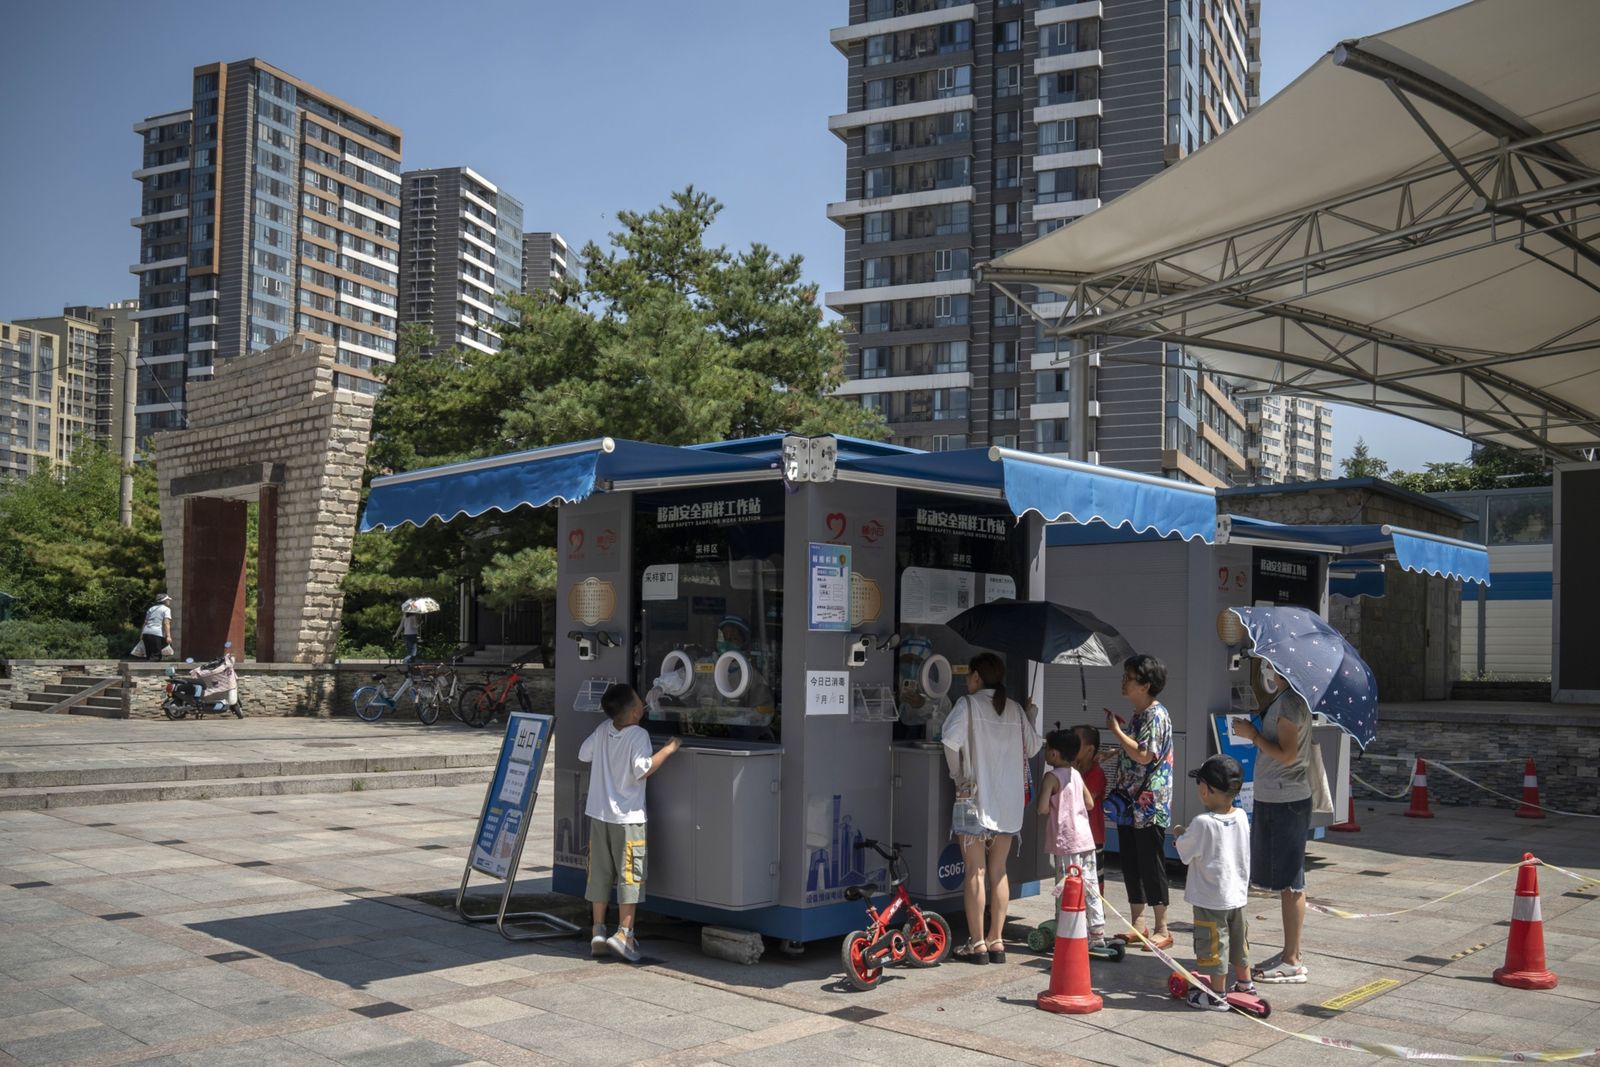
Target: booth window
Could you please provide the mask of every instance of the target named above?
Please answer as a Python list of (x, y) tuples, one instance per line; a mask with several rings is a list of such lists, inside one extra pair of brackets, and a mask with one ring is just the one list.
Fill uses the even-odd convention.
[(635, 684), (642, 694), (657, 686), (662, 692), (644, 723), (651, 731), (752, 742), (776, 742), (781, 736), (781, 685), (783, 538), (784, 494), (781, 485), (770, 483), (636, 496), (634, 508), (638, 663)]

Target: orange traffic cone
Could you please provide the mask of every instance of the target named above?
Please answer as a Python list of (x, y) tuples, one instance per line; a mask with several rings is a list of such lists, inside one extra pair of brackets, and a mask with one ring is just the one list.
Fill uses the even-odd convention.
[(1434, 818), (1433, 813), (1429, 809), (1426, 764), (1422, 758), (1418, 756), (1414, 770), (1410, 805), (1404, 813), (1406, 817), (1421, 818)]
[(1542, 918), (1537, 876), (1538, 862), (1531, 853), (1525, 853), (1518, 875), (1513, 905), (1513, 913), (1504, 966), (1494, 971), (1493, 978), (1496, 983), (1511, 987), (1527, 989), (1549, 989), (1557, 987), (1558, 977), (1547, 969), (1542, 929)]
[(1091, 989), (1084, 888), (1081, 869), (1074, 864), (1068, 868), (1061, 895), (1049, 989), (1039, 994), (1036, 1002), (1039, 1009), (1064, 1014), (1086, 1014), (1100, 1011), (1104, 1002)]
[(1519, 818), (1544, 819), (1546, 814), (1541, 809), (1537, 773), (1534, 760), (1530, 758), (1525, 764), (1522, 802), (1514, 816)]
[(1359, 832), (1361, 828), (1357, 823), (1354, 808), (1353, 790), (1349, 800), (1347, 819), (1343, 822), (1328, 826), (1329, 831), (1344, 832)]

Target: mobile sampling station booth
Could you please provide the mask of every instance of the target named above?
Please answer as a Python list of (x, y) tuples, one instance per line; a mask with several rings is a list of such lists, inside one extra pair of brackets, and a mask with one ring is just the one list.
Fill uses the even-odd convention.
[[(1227, 715), (1249, 713), (1260, 704), (1252, 663), (1239, 643), (1238, 628), (1222, 615), (1230, 608), (1289, 606), (1328, 616), (1330, 590), (1347, 595), (1380, 595), (1386, 567), (1463, 581), (1488, 582), (1489, 566), (1486, 546), (1390, 525), (1289, 525), (1240, 516), (1218, 516), (1215, 539), (1207, 543), (1086, 525), (1053, 525), (1047, 528), (1046, 599), (1094, 612), (1114, 624), (1137, 650), (1157, 655), (1169, 669), (1167, 686), (1160, 698), (1173, 715), (1174, 759), (1173, 821), (1187, 825), (1201, 809), (1185, 773), (1214, 752), (1225, 751), (1245, 765), (1246, 788), (1240, 804), (1250, 809), (1249, 781), (1255, 746), (1227, 737)], [(1081, 678), (1076, 668), (1053, 666), (1045, 668), (1046, 726), (1088, 724), (1104, 729), (1104, 707), (1126, 715), (1126, 703), (1119, 695), (1120, 671), (1090, 671)], [(1333, 800), (1333, 815), (1313, 815), (1316, 837), (1329, 824), (1343, 820), (1349, 804), (1351, 737), (1336, 725), (1314, 726)], [(1116, 850), (1115, 830), (1108, 818), (1107, 847)]]
[[(952, 700), (964, 692), (965, 663), (975, 651), (943, 624), (966, 608), (1002, 597), (1044, 598), (1046, 522), (1081, 523), (1204, 542), (1215, 533), (1215, 496), (1209, 489), (999, 448), (932, 453), (846, 438), (771, 436), (684, 448), (599, 439), (374, 479), (362, 526), (366, 530), (545, 505), (559, 506), (556, 724), (554, 889), (579, 896), (585, 887), (587, 767), (577, 760), (578, 743), (600, 723), (599, 696), (612, 681), (656, 691), (645, 725), (658, 740), (680, 735), (684, 750), (650, 779), (647, 909), (795, 941), (836, 936), (861, 925), (862, 905), (844, 901), (845, 887), (888, 880), (877, 854), (857, 847), (862, 838), (909, 843), (910, 891), (922, 901), (959, 896), (963, 870), (948, 828), (954, 795), (937, 733)], [(1015, 893), (1029, 894), (1048, 873), (1035, 819), (1028, 819), (1009, 870)], [(1012, 662), (1007, 686), (1016, 694), (1038, 693), (1038, 665)]]

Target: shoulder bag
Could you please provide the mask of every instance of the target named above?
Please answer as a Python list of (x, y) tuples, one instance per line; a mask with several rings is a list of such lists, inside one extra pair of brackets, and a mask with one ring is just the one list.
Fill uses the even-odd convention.
[(957, 782), (957, 795), (952, 808), (952, 835), (980, 836), (987, 831), (980, 820), (976, 794), (976, 777), (973, 771), (974, 754), (973, 706), (969, 698), (963, 697), (966, 702), (966, 746), (962, 753), (963, 779)]

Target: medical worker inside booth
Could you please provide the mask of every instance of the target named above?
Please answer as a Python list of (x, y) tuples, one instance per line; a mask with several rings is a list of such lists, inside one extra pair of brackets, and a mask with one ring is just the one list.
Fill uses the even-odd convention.
[(634, 554), (638, 599), (636, 688), (647, 697), (646, 727), (654, 733), (773, 743), (780, 738), (781, 645), (784, 495), (780, 485), (722, 486), (717, 488), (637, 495), (634, 513)]

